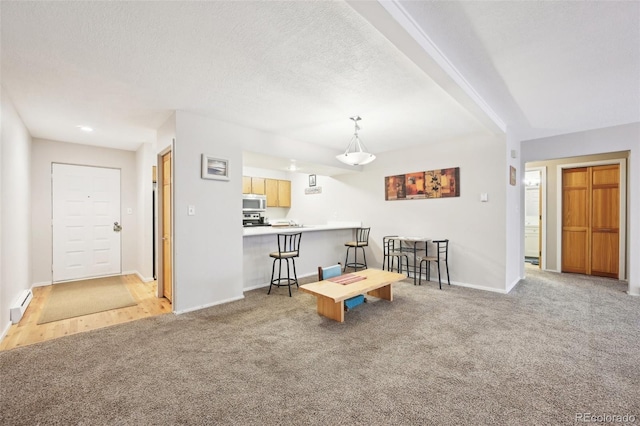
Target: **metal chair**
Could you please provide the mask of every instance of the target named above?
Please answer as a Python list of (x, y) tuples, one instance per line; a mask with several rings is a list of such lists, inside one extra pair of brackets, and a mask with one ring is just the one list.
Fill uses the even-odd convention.
[[(364, 248), (368, 246), (368, 242), (370, 230), (370, 228), (356, 228), (356, 237), (355, 241), (351, 241), (344, 244), (347, 246), (347, 252), (345, 262), (344, 270), (345, 272), (347, 267), (353, 267), (357, 272), (358, 268), (367, 269), (366, 256)], [(357, 250), (358, 248), (362, 249), (363, 258), (363, 262), (357, 262)], [(349, 255), (349, 251), (352, 247), (354, 250), (354, 261), (350, 263), (348, 261)]]
[(450, 286), (450, 282), (448, 264), (448, 246), (449, 242), (448, 238), (443, 240), (435, 240), (431, 241), (436, 245), (436, 256), (430, 256), (426, 255), (419, 258), (420, 262), (419, 277), (419, 285), (421, 285), (422, 269), (423, 263), (426, 263), (426, 278), (428, 282), (430, 279), (430, 262), (434, 262), (437, 264), (438, 274), (439, 288), (442, 289), (440, 263), (444, 262), (447, 274), (447, 281)]
[[(407, 276), (409, 276), (409, 267), (407, 254), (401, 250), (401, 242), (393, 239), (398, 236), (385, 236), (383, 239), (383, 256), (382, 269), (385, 270), (385, 265), (387, 270), (391, 271), (395, 269), (400, 273), (402, 273), (402, 258), (405, 258), (406, 264)], [(397, 265), (394, 269), (394, 260), (397, 260)]]
[[(277, 234), (278, 246), (278, 251), (270, 253), (269, 256), (273, 258), (272, 273), (268, 294), (270, 294), (272, 286), (288, 286), (290, 298), (292, 295), (290, 286), (294, 284), (299, 288), (295, 265), (295, 258), (299, 256), (299, 247), (302, 233), (290, 233), (286, 234)], [(282, 260), (286, 261), (287, 274), (286, 278), (282, 278)], [(275, 265), (277, 261), (279, 264), (279, 271), (278, 278), (274, 278), (275, 272)], [(293, 279), (290, 275), (290, 266), (289, 261), (290, 259), (293, 267)]]

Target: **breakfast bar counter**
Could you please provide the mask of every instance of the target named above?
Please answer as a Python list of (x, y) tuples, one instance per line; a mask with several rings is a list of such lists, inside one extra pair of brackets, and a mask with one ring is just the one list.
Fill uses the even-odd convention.
[(276, 235), (280, 233), (302, 233), (300, 245), (300, 254), (296, 261), (296, 269), (298, 278), (317, 275), (317, 267), (343, 262), (346, 251), (344, 244), (353, 239), (353, 229), (360, 227), (361, 222), (331, 222), (325, 225), (284, 226), (273, 227), (267, 226), (245, 227), (243, 231), (243, 291), (269, 286), (273, 258), (268, 257), (270, 253), (278, 250)]
[(341, 224), (343, 223), (334, 225), (329, 224), (325, 225), (304, 225), (282, 226), (251, 226), (243, 228), (243, 236), (248, 237), (260, 235), (271, 235), (281, 233), (311, 232), (326, 231), (345, 229), (353, 229), (358, 227), (360, 225)]

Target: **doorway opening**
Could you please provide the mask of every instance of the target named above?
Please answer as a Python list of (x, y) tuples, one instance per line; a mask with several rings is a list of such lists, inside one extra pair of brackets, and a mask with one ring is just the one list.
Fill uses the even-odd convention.
[(541, 269), (545, 269), (545, 228), (544, 223), (546, 223), (546, 167), (528, 167), (525, 172), (524, 187), (524, 261)]
[(161, 240), (158, 245), (158, 289), (158, 297), (165, 298), (172, 303), (174, 299), (173, 284), (173, 167), (172, 150), (170, 149), (158, 155), (158, 193), (159, 197), (158, 204), (158, 234)]

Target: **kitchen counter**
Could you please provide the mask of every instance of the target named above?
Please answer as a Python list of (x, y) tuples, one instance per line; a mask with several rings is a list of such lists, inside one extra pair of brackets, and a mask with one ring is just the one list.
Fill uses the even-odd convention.
[(361, 226), (361, 222), (330, 222), (325, 225), (312, 225), (277, 227), (249, 227), (243, 228), (243, 291), (269, 286), (273, 261), (268, 254), (278, 250), (276, 234), (303, 232), (300, 247), (300, 255), (295, 261), (298, 278), (317, 275), (317, 267), (344, 262), (346, 251), (345, 243), (354, 239), (354, 229)]
[(281, 233), (311, 232), (348, 229), (353, 229), (361, 226), (361, 222), (336, 222), (323, 225), (305, 225), (283, 226), (263, 226), (243, 227), (243, 236), (246, 237), (261, 235), (271, 235)]

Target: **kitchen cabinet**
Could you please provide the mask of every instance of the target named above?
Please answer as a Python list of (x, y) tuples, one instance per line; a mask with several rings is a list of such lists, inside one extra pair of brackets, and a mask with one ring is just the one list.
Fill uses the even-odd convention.
[(264, 195), (266, 194), (265, 189), (265, 178), (251, 177), (247, 176), (243, 176), (243, 194), (257, 194)]
[(291, 207), (291, 182), (287, 180), (278, 180), (278, 203), (279, 207)]
[(265, 179), (265, 185), (267, 200), (267, 207), (291, 207), (291, 182), (287, 180)]

